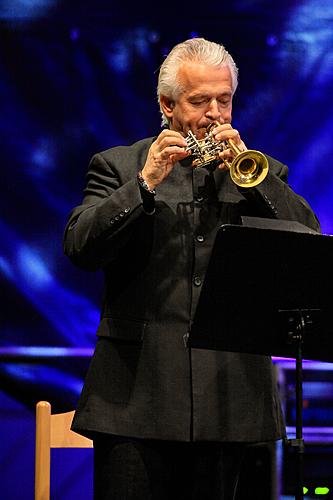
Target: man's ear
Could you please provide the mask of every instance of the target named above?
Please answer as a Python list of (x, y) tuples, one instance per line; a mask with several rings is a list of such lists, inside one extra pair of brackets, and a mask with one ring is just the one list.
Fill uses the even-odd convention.
[(163, 111), (165, 115), (169, 118), (171, 118), (173, 113), (173, 109), (175, 104), (173, 100), (165, 96), (161, 95), (160, 98), (160, 103)]

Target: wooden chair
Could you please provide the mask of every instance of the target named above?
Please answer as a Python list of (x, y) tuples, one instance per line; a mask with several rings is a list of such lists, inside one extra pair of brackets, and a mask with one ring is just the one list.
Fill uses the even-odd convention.
[(51, 403), (44, 401), (39, 401), (36, 406), (36, 440), (35, 463), (35, 500), (50, 500), (50, 474), (51, 448), (93, 448), (93, 441), (70, 430), (71, 423), (74, 415), (74, 411), (56, 414), (51, 414)]

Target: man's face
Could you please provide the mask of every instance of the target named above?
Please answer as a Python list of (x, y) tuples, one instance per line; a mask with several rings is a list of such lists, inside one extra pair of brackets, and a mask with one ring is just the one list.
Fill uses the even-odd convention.
[(207, 126), (215, 120), (217, 120), (222, 123), (231, 123), (232, 111), (232, 81), (230, 71), (228, 67), (212, 67), (204, 64), (193, 62), (182, 64), (178, 73), (179, 82), (184, 90), (175, 101), (171, 101), (163, 97), (162, 102), (163, 108), (170, 121), (170, 129), (175, 130), (186, 136), (190, 129), (199, 139), (204, 136)]

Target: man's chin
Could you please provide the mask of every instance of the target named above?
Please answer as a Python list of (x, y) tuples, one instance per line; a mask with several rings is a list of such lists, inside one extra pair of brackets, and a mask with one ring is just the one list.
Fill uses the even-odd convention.
[(204, 138), (206, 134), (207, 130), (207, 128), (205, 127), (201, 127), (199, 128), (191, 129), (192, 132), (195, 136), (199, 140)]
[[(195, 136), (199, 140), (204, 138), (206, 134), (208, 125), (205, 125), (207, 126), (197, 128), (195, 127), (187, 127), (182, 130), (181, 133), (185, 137), (187, 136), (189, 131), (191, 130), (191, 131)], [(187, 131), (187, 132), (184, 131), (188, 130)]]

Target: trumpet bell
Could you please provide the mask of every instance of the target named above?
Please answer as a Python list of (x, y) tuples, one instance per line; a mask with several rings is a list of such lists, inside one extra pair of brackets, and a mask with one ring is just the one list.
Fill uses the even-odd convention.
[[(243, 151), (230, 139), (220, 142), (215, 140), (212, 131), (215, 127), (219, 125), (219, 122), (213, 122), (208, 126), (204, 139), (197, 139), (190, 129), (185, 139), (187, 144), (186, 151), (190, 151), (193, 158), (192, 165), (194, 168), (201, 167), (205, 167), (209, 169), (213, 169), (222, 162), (228, 167), (231, 179), (237, 186), (244, 188), (249, 188), (254, 187), (261, 183), (267, 176), (269, 169), (269, 164), (265, 155), (259, 151), (255, 150), (247, 150)], [(227, 149), (231, 149), (235, 156), (232, 161), (220, 158), (220, 153)]]
[(234, 183), (240, 187), (247, 188), (254, 187), (260, 184), (267, 176), (269, 169), (268, 161), (265, 155), (259, 151), (253, 150), (247, 150), (238, 154), (231, 163), (230, 168), (230, 176)]

